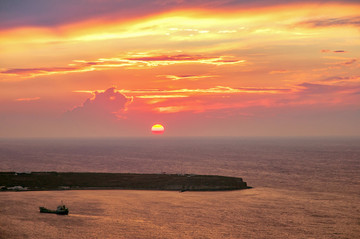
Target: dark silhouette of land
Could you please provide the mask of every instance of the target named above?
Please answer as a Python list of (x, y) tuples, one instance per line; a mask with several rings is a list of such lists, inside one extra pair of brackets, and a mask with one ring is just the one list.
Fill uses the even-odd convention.
[(245, 189), (249, 188), (242, 178), (212, 175), (176, 174), (144, 174), (122, 173), (103, 173), (59, 172), (36, 172), (26, 173), (4, 172), (0, 172), (0, 188), (2, 191), (45, 190), (69, 190), (92, 189), (116, 189), (139, 190), (166, 190), (189, 191), (212, 191)]

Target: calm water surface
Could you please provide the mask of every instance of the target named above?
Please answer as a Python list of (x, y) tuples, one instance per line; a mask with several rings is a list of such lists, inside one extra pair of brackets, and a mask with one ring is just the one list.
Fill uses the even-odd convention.
[[(101, 191), (4, 192), (0, 192), (0, 238), (359, 238), (360, 230), (360, 139), (354, 139), (173, 139), (114, 139), (110, 140), (0, 140), (0, 171), (90, 171), (97, 172), (176, 173), (215, 174), (241, 177), (254, 189), (228, 192), (194, 192), (136, 191), (117, 190)], [(61, 200), (70, 208), (70, 216), (65, 216), (38, 213), (38, 206), (56, 207)]]

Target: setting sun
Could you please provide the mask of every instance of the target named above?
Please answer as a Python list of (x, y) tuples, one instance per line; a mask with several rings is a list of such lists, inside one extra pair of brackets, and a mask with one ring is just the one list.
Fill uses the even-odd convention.
[[(70, 235), (74, 238), (180, 238), (360, 238), (360, 216), (353, 211), (360, 211), (360, 126), (360, 0), (112, 0), (0, 0), (0, 205), (7, 205), (0, 210), (0, 238), (60, 238)], [(41, 234), (37, 229), (34, 225), (41, 225)], [(63, 215), (61, 219), (51, 213)]]
[(164, 132), (164, 127), (160, 124), (156, 124), (152, 126), (151, 130), (153, 134), (163, 134)]
[(312, 1), (291, 0), (267, 1), (253, 0), (167, 1), (68, 1), (54, 0), (57, 4), (39, 0), (35, 1), (0, 1), (0, 12), (0, 137), (144, 137), (150, 134), (149, 127), (154, 134), (163, 134), (163, 127), (152, 128), (155, 119), (171, 125), (171, 131), (165, 132), (168, 137), (207, 136), (231, 136), (238, 137), (311, 135), (322, 136), (336, 135), (349, 136), (359, 136), (360, 78), (359, 18), (360, 4), (355, 0), (335, 1), (316, 0)]

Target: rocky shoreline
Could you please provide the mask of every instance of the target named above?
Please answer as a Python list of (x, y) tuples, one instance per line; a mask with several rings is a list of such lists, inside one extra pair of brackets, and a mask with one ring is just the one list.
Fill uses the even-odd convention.
[(122, 173), (108, 173), (78, 172), (27, 172), (23, 173), (11, 172), (0, 172), (0, 191), (33, 191), (56, 190), (93, 190), (112, 189), (135, 190), (157, 190), (180, 191), (213, 191), (236, 190), (251, 188), (241, 178), (213, 175), (177, 174), (144, 174)]

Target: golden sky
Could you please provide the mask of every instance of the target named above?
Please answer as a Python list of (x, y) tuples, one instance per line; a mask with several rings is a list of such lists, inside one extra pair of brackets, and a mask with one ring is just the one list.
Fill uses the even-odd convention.
[(360, 106), (360, 3), (356, 1), (259, 1), (187, 1), (84, 1), (5, 1), (0, 2), (0, 137), (93, 137), (150, 136), (152, 124), (161, 123), (165, 128), (165, 136), (360, 136)]

